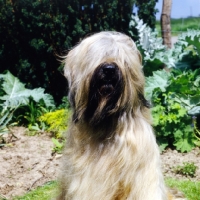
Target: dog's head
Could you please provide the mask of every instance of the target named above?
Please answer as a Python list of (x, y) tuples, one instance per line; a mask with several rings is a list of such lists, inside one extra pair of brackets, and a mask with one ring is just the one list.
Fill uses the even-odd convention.
[(141, 56), (134, 43), (131, 38), (121, 33), (115, 32), (100, 32), (85, 39), (71, 50), (66, 57), (65, 62), (65, 75), (68, 81), (69, 89), (69, 99), (74, 110), (74, 114), (73, 118), (75, 122), (83, 120), (94, 126), (99, 124), (104, 123), (112, 118), (117, 118), (125, 112), (133, 114), (144, 107), (148, 107), (148, 104), (144, 97), (144, 76), (142, 71)]

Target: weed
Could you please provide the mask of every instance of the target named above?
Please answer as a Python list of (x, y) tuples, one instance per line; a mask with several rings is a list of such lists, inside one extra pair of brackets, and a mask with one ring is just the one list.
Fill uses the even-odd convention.
[(197, 167), (193, 162), (189, 163), (191, 162), (184, 162), (183, 165), (179, 165), (174, 169), (175, 173), (185, 175), (183, 176), (187, 176), (194, 177), (196, 172)]
[(62, 140), (61, 143), (58, 139), (52, 138), (52, 142), (54, 143), (53, 152), (53, 153), (57, 153), (60, 154), (61, 153), (64, 146), (65, 140)]
[(48, 126), (46, 130), (52, 133), (55, 137), (56, 138), (62, 138), (63, 133), (67, 130), (67, 123), (70, 116), (70, 110), (66, 109), (62, 109), (51, 112), (46, 113), (39, 118), (40, 121), (45, 123)]

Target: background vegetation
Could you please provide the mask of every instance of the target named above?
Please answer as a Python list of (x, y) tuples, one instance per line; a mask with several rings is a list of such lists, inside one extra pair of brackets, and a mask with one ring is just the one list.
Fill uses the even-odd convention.
[[(200, 31), (191, 30), (180, 35), (179, 40), (175, 46), (171, 49), (167, 49), (162, 43), (161, 39), (157, 37), (157, 33), (153, 30), (155, 26), (155, 16), (156, 12), (155, 7), (156, 0), (148, 1), (148, 7), (145, 1), (135, 1), (131, 0), (123, 1), (108, 1), (100, 2), (96, 0), (92, 1), (77, 1), (73, 0), (65, 1), (50, 1), (45, 0), (41, 1), (35, 0), (31, 2), (27, 0), (21, 1), (16, 1), (0, 0), (0, 35), (2, 39), (0, 45), (0, 70), (1, 75), (0, 90), (0, 127), (2, 133), (8, 130), (7, 125), (23, 125), (28, 127), (30, 131), (51, 131), (57, 139), (61, 138), (65, 125), (64, 121), (69, 115), (67, 101), (63, 101), (66, 106), (62, 107), (62, 97), (66, 95), (67, 88), (67, 84), (62, 74), (62, 66), (55, 55), (55, 53), (61, 55), (83, 37), (89, 33), (105, 30), (114, 30), (123, 32), (129, 35), (135, 40), (138, 47), (143, 56), (143, 60), (144, 72), (146, 76), (146, 96), (152, 104), (153, 123), (157, 138), (162, 150), (168, 147), (175, 148), (180, 151), (185, 152), (189, 151), (196, 146), (200, 145), (199, 132), (200, 122), (199, 118), (200, 110), (200, 92), (199, 88), (200, 82), (199, 72), (200, 62)], [(132, 15), (132, 10), (134, 2), (138, 7), (138, 14), (143, 17), (144, 21)], [(62, 145), (54, 140), (58, 147)], [(62, 115), (56, 114), (62, 111)], [(41, 95), (36, 95), (38, 91)], [(12, 95), (14, 90), (15, 95)]]
[(16, 76), (30, 88), (40, 87), (45, 88), (46, 92), (51, 93), (56, 101), (60, 103), (60, 99), (66, 94), (66, 81), (62, 74), (62, 70), (58, 70), (61, 64), (58, 60), (60, 55), (66, 54), (66, 51), (76, 44), (79, 40), (88, 34), (104, 30), (117, 30), (128, 34), (129, 23), (132, 11), (133, 1), (127, 0), (126, 3), (123, 1), (111, 1), (107, 0), (103, 1), (82, 1), (76, 0), (60, 1), (36, 0), (30, 1), (28, 0), (20, 1), (0, 0), (0, 35), (1, 39), (0, 46), (0, 73), (1, 73), (8, 69), (12, 74)]
[[(199, 30), (200, 28), (200, 17), (190, 17), (186, 18), (174, 19), (172, 17), (171, 22), (171, 32), (173, 36), (176, 36), (184, 32), (187, 32), (188, 29), (192, 29)], [(160, 36), (161, 31), (160, 22), (158, 19), (156, 22), (156, 29), (159, 33)]]
[(159, 10), (155, 9), (156, 3), (159, 1), (157, 0), (138, 0), (140, 1), (136, 1), (136, 5), (138, 9), (138, 13), (137, 14), (140, 19), (143, 19), (144, 23), (146, 24), (154, 30), (155, 28), (156, 20), (155, 16), (158, 11)]
[[(115, 1), (106, 0), (102, 1), (98, 0), (90, 0), (86, 1), (74, 0), (61, 1), (61, 0), (54, 1), (42, 0), (43, 1), (35, 0), (31, 1), (27, 0), (21, 1), (0, 0), (0, 35), (1, 39), (0, 46), (0, 74), (7, 70), (26, 84), (27, 88), (32, 89), (38, 87), (44, 88), (47, 93), (51, 93), (57, 103), (61, 103), (61, 99), (66, 93), (66, 81), (62, 74), (62, 68), (61, 63), (57, 60), (61, 60), (60, 56), (64, 55), (67, 51), (84, 37), (89, 34), (105, 30), (115, 30), (129, 34), (129, 25), (134, 3), (137, 3), (139, 7), (139, 13), (148, 19), (146, 22), (151, 26), (155, 26), (155, 10), (154, 8), (156, 0), (151, 0), (149, 4), (151, 7), (147, 14), (147, 8), (141, 5), (141, 1), (133, 0), (113, 0)], [(151, 17), (149, 20), (149, 14)]]
[(134, 16), (132, 25), (135, 25), (139, 33), (139, 40), (137, 41), (137, 45), (143, 55), (144, 72), (146, 75), (146, 97), (151, 101), (152, 105), (153, 123), (157, 138), (158, 141), (162, 150), (168, 147), (175, 148), (180, 151), (187, 152), (196, 146), (199, 146), (199, 130), (200, 125), (199, 121), (200, 107), (200, 92), (199, 88), (200, 82), (200, 40), (200, 31), (196, 30), (190, 30), (180, 35), (177, 42), (172, 49), (168, 49), (162, 44), (162, 40), (158, 38), (156, 33), (154, 32), (140, 20)]
[[(0, 146), (4, 146), (3, 134), (9, 132), (9, 126), (22, 125), (27, 126), (31, 133), (50, 131), (54, 137), (53, 142), (55, 146), (54, 151), (60, 153), (63, 146), (62, 134), (67, 127), (66, 122), (70, 115), (69, 103), (66, 98), (67, 84), (62, 74), (62, 64), (58, 61), (63, 54), (88, 34), (104, 30), (116, 30), (129, 35), (134, 39), (143, 57), (144, 72), (146, 76), (146, 97), (152, 103), (153, 124), (161, 150), (170, 147), (182, 152), (188, 152), (193, 148), (200, 145), (200, 43), (200, 18), (192, 18), (177, 20), (172, 20), (172, 34), (183, 32), (179, 36), (178, 41), (172, 49), (168, 49), (163, 45), (158, 33), (154, 31), (155, 25), (155, 11), (154, 7), (157, 0), (145, 1), (129, 0), (125, 1), (119, 0), (112, 1), (107, 0), (103, 1), (94, 0), (88, 1), (70, 0), (66, 1), (28, 0), (20, 1), (0, 0), (0, 35), (1, 39), (0, 46)], [(188, 197), (192, 199), (199, 197), (199, 184), (188, 183), (186, 190), (186, 183), (181, 182), (180, 187), (188, 193)], [(133, 16), (132, 11), (134, 2), (139, 7), (138, 14), (143, 20)], [(180, 184), (169, 181), (170, 186)], [(39, 196), (38, 200), (44, 194), (30, 194)], [(28, 196), (21, 199), (32, 199)], [(48, 185), (54, 187), (55, 182)], [(155, 28), (160, 29), (157, 23)], [(188, 28), (197, 30), (187, 30)], [(192, 195), (190, 191), (195, 191)]]

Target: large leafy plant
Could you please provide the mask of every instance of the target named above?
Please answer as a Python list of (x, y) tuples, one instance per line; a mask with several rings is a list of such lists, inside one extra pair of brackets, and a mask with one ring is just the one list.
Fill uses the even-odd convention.
[[(198, 108), (200, 104), (200, 91), (199, 87), (200, 81), (200, 70), (190, 71), (182, 73), (181, 71), (175, 70), (170, 72), (163, 71), (159, 71), (153, 72), (153, 76), (147, 78), (146, 83), (146, 97), (151, 100), (153, 106), (152, 110), (153, 118), (153, 124), (156, 134), (158, 141), (162, 150), (168, 146), (173, 147), (183, 152), (187, 152), (191, 150), (195, 145), (198, 145), (198, 142), (194, 134), (193, 127), (191, 126), (192, 122), (192, 118), (188, 114), (198, 115), (199, 113)], [(187, 106), (185, 105), (187, 102)]]
[(175, 65), (178, 60), (178, 56), (181, 52), (180, 53), (181, 49), (179, 48), (176, 49), (177, 53), (175, 55), (173, 49), (167, 49), (165, 45), (163, 45), (163, 43), (162, 39), (157, 37), (157, 35), (158, 35), (156, 31), (152, 31), (150, 27), (143, 23), (143, 20), (140, 19), (136, 16), (132, 16), (132, 19), (129, 25), (130, 27), (130, 33), (133, 37), (133, 31), (136, 27), (139, 38), (136, 42), (136, 44), (142, 55), (143, 59), (144, 72), (146, 76), (151, 76), (154, 70), (155, 71), (161, 69), (165, 68), (163, 67), (171, 68), (175, 67)]
[(129, 32), (132, 37), (134, 37), (134, 32), (135, 28), (138, 35), (138, 39), (136, 42), (138, 48), (142, 54), (143, 60), (144, 72), (146, 76), (151, 76), (154, 71), (165, 68), (171, 69), (172, 68), (178, 68), (182, 70), (190, 69), (194, 70), (200, 68), (200, 31), (196, 30), (189, 30), (185, 33), (182, 33), (178, 38), (178, 42), (174, 45), (172, 49), (167, 49), (163, 44), (162, 39), (157, 37), (158, 34), (149, 27), (140, 19), (136, 16), (132, 16), (132, 20), (131, 20), (129, 25), (130, 29)]
[[(188, 32), (180, 35), (177, 42), (172, 49), (167, 49), (162, 43), (162, 39), (157, 38), (157, 33), (153, 31), (137, 17), (133, 16), (130, 25), (130, 34), (134, 37), (134, 26), (137, 30), (139, 37), (136, 43), (143, 57), (143, 65), (144, 72), (147, 77), (146, 82), (146, 96), (152, 103), (153, 108), (152, 109), (154, 127), (156, 131), (156, 135), (162, 149), (168, 146), (173, 147), (183, 152), (191, 150), (195, 145), (200, 145), (194, 133), (199, 137), (198, 125), (199, 127), (198, 120), (200, 112), (200, 96), (199, 87), (200, 71), (196, 69), (200, 68), (200, 31), (188, 30)], [(166, 71), (157, 71), (161, 69), (166, 69)], [(192, 122), (195, 130), (194, 131), (191, 125)]]
[[(37, 88), (32, 90), (25, 88), (25, 85), (19, 81), (19, 79), (14, 76), (8, 71), (8, 72), (4, 74), (0, 74), (0, 128), (0, 132), (4, 131), (2, 130), (7, 130), (6, 128), (9, 123), (10, 122), (14, 120), (19, 122), (20, 120), (21, 122), (21, 116), (27, 117), (26, 121), (27, 121), (28, 124), (34, 122), (29, 119), (30, 115), (33, 115), (34, 117), (38, 117), (37, 114), (33, 114), (33, 112), (38, 112), (34, 106), (38, 109), (41, 105), (46, 108), (53, 108), (54, 106), (54, 102), (52, 96), (48, 94), (44, 93), (44, 89), (40, 88)], [(20, 108), (22, 110), (18, 112), (17, 112)], [(32, 109), (32, 112), (30, 112), (30, 108)], [(26, 114), (27, 109), (29, 112)], [(21, 112), (23, 110), (25, 112)]]
[(176, 62), (176, 68), (178, 68), (182, 70), (186, 70), (190, 69), (194, 70), (199, 68), (200, 66), (200, 31), (198, 30), (188, 30), (187, 32), (183, 33), (178, 37), (178, 41), (174, 46), (174, 54), (177, 54), (178, 60), (178, 62)]
[(169, 90), (174, 92), (174, 96), (175, 100), (176, 101), (182, 105), (187, 111), (189, 115), (194, 116), (199, 115), (200, 113), (200, 69), (198, 69), (194, 71), (190, 70), (182, 72), (177, 70), (172, 72), (171, 83), (169, 87)]

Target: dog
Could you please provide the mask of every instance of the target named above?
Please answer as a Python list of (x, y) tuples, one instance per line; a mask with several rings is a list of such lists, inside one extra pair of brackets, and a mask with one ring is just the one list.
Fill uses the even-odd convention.
[(69, 92), (68, 95), (71, 105), (73, 114), (67, 133), (66, 146), (63, 152), (62, 161), (62, 166), (60, 178), (60, 193), (56, 200), (171, 200), (184, 199), (172, 195), (168, 190), (165, 185), (162, 173), (159, 151), (151, 124), (151, 119), (150, 106), (144, 95), (144, 88), (145, 80), (142, 68), (142, 58), (135, 44), (131, 38), (124, 34), (118, 32), (104, 31), (90, 36), (84, 39), (68, 53), (64, 60), (65, 64), (64, 73), (68, 81)]

